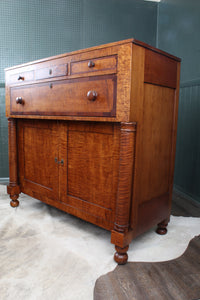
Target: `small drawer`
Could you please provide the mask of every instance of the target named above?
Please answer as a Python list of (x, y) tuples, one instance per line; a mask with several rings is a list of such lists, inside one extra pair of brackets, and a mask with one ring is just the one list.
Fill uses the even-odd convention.
[(66, 80), (57, 81), (50, 83), (41, 83), (19, 87), (15, 87), (11, 88), (11, 115), (45, 115), (52, 116), (57, 115), (64, 116), (115, 116), (116, 100), (116, 89), (117, 83), (115, 75), (105, 75), (105, 76)]
[(52, 78), (62, 76), (67, 76), (68, 74), (68, 64), (64, 63), (66, 64), (50, 65), (52, 66), (42, 68), (38, 68), (35, 72), (35, 79), (38, 80)]
[(34, 79), (34, 71), (30, 71), (22, 72), (24, 71), (20, 72), (19, 71), (15, 74), (11, 74), (9, 78), (9, 83), (12, 84), (24, 83), (29, 81), (33, 81)]
[(108, 71), (105, 73), (116, 73), (117, 71), (117, 56), (115, 55), (111, 56), (97, 58), (93, 58), (81, 61), (79, 61), (71, 62), (70, 69), (71, 67), (70, 74), (72, 75), (86, 73), (98, 72), (103, 73), (104, 71)]

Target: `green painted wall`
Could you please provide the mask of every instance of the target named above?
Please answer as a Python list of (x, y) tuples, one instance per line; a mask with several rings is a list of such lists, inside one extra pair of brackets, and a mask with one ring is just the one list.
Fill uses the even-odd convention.
[(8, 156), (7, 133), (7, 121), (5, 115), (4, 68), (34, 60), (100, 44), (133, 37), (153, 45), (157, 44), (156, 43), (157, 13), (157, 4), (140, 0), (58, 0), (1, 0), (0, 3), (0, 178), (4, 177), (8, 177)]
[(161, 0), (160, 4), (137, 0), (47, 0), (1, 0), (0, 5), (0, 179), (8, 176), (8, 149), (7, 122), (5, 114), (4, 68), (37, 59), (96, 45), (133, 37), (153, 45), (182, 58), (180, 100), (179, 111), (177, 145), (175, 173), (175, 186), (192, 197), (200, 201), (200, 120), (199, 116), (200, 110), (200, 41), (199, 37), (200, 27), (200, 0)]
[(177, 188), (191, 196), (200, 202), (200, 40), (199, 36), (200, 30), (200, 0), (161, 0), (158, 7), (158, 23), (157, 46), (162, 49), (182, 58), (181, 71), (181, 82), (179, 106), (177, 145), (174, 183)]
[(200, 79), (200, 40), (199, 36), (200, 22), (200, 0), (161, 0), (158, 7), (158, 47), (178, 56), (182, 58), (181, 73), (181, 82), (190, 81), (196, 79)]

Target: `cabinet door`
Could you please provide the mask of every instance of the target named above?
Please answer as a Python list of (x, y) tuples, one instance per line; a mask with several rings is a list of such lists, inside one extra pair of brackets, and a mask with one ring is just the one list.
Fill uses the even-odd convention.
[(62, 142), (61, 152), (60, 154), (64, 161), (64, 165), (60, 167), (60, 197), (61, 201), (66, 207), (68, 212), (81, 218), (108, 229), (113, 227), (115, 212), (117, 192), (119, 165), (119, 137), (117, 125), (105, 123), (81, 122), (69, 122), (67, 126), (63, 123), (59, 130)]
[(18, 123), (18, 152), (19, 174), (19, 178), (21, 191), (31, 196), (50, 204), (50, 201), (54, 200), (58, 200), (58, 163), (55, 162), (56, 156), (59, 160), (58, 154), (59, 140), (58, 136), (57, 123), (53, 121), (37, 120), (20, 120)]

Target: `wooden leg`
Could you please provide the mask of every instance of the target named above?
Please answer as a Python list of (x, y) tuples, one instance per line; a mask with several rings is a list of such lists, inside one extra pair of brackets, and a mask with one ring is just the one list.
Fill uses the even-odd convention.
[(20, 188), (18, 184), (18, 175), (17, 156), (17, 137), (16, 139), (17, 131), (17, 127), (16, 120), (11, 118), (9, 120), (8, 118), (8, 123), (9, 143), (9, 173), (10, 179), (9, 186), (7, 186), (7, 192), (10, 196), (11, 199), (10, 204), (12, 207), (16, 207), (19, 205), (19, 201), (17, 200), (19, 196), (20, 190)]
[(136, 124), (132, 122), (128, 123), (120, 123), (120, 148), (119, 171), (119, 177), (117, 194), (116, 205), (116, 210), (114, 228), (111, 235), (111, 241), (115, 246), (116, 252), (114, 255), (114, 259), (119, 265), (126, 264), (128, 257), (127, 253), (129, 246), (126, 245), (131, 241), (125, 240), (125, 236), (127, 236), (129, 231), (131, 199), (132, 195), (133, 176), (134, 162), (135, 144)]
[(127, 246), (123, 248), (116, 246), (115, 247), (116, 251), (114, 255), (114, 260), (120, 265), (122, 265), (126, 264), (126, 263), (128, 259), (128, 255), (127, 253), (129, 246)]
[(157, 227), (156, 233), (160, 234), (161, 235), (165, 235), (167, 232), (167, 228), (166, 228), (168, 224), (169, 220), (164, 220), (158, 224)]
[(15, 186), (13, 182), (10, 182), (9, 186), (7, 186), (7, 192), (10, 196), (11, 202), (10, 200), (10, 204), (12, 207), (16, 207), (19, 206), (19, 201), (17, 200), (19, 196), (20, 192), (20, 188), (19, 185), (15, 184)]

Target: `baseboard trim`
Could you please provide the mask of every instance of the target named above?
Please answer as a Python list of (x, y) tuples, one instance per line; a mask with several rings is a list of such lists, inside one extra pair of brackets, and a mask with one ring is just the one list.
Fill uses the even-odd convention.
[(191, 201), (194, 201), (198, 203), (199, 205), (200, 201), (200, 197), (194, 195), (186, 192), (185, 193), (184, 188), (183, 190), (180, 186), (174, 185), (173, 190), (174, 188), (175, 193), (176, 192), (185, 198)]
[(9, 182), (9, 177), (0, 177), (0, 184), (8, 184)]
[(188, 81), (180, 83), (180, 88), (189, 87), (195, 86), (199, 86), (200, 84), (200, 78), (196, 78), (198, 79), (195, 79)]
[(4, 82), (0, 82), (0, 88), (5, 88), (5, 83)]

